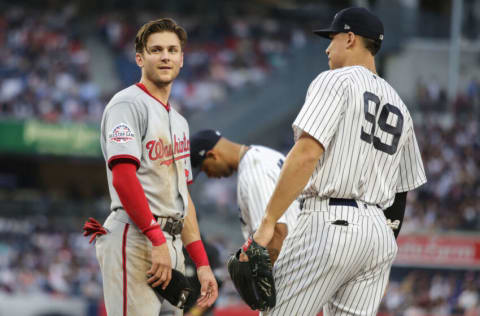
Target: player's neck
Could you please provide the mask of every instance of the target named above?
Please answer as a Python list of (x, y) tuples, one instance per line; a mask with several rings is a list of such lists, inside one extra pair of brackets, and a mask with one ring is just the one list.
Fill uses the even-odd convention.
[(361, 66), (368, 69), (370, 71), (375, 74), (377, 74), (374, 57), (369, 56), (365, 56), (353, 57), (352, 55), (352, 58), (346, 62), (347, 63), (343, 66)]
[(159, 86), (149, 80), (145, 80), (143, 77), (140, 81), (147, 89), (149, 93), (162, 102), (162, 103), (167, 104), (169, 99), (172, 84), (171, 83), (161, 86)]
[(233, 142), (229, 142), (225, 151), (226, 155), (227, 163), (235, 170), (237, 170), (240, 162), (243, 156), (248, 149), (249, 147), (245, 145), (239, 144)]

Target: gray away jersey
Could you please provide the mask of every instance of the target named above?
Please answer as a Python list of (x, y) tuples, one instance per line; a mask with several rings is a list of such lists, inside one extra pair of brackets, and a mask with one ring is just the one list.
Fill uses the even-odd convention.
[(190, 147), (188, 123), (178, 112), (154, 98), (140, 83), (122, 90), (113, 97), (105, 109), (102, 119), (101, 128), (101, 147), (107, 166), (107, 176), (110, 195), (112, 200), (111, 209), (121, 208), (122, 204), (112, 183), (111, 161), (120, 158), (128, 158), (134, 160), (137, 164), (137, 176), (144, 191), (151, 210), (154, 215), (181, 218), (186, 215), (188, 204), (188, 192), (187, 183), (192, 182), (192, 176), (190, 160)]
[(306, 198), (314, 196), (357, 199), (370, 204), (378, 204), (383, 210), (392, 204), (396, 193), (411, 190), (427, 182), (420, 153), (414, 131), (412, 119), (406, 106), (392, 87), (383, 79), (360, 65), (322, 72), (309, 86), (304, 105), (293, 123), (293, 127), (296, 141), (304, 131), (322, 143), (325, 150), (314, 171), (301, 197)]
[[(237, 193), (237, 199), (241, 214), (242, 228), (242, 233), (246, 239), (257, 230), (265, 213), (266, 206), (274, 190), (282, 168), (285, 158), (281, 153), (266, 147), (253, 145), (245, 154), (240, 161), (238, 168)], [(292, 232), (296, 224), (299, 211), (299, 205), (297, 201), (294, 201), (283, 215), (277, 222), (287, 224), (288, 232)]]

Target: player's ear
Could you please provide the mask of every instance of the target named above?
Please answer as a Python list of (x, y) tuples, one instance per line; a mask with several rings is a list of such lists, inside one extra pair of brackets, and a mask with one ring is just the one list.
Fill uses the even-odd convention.
[(142, 68), (143, 66), (143, 54), (141, 53), (136, 52), (135, 57), (136, 63), (138, 67)]
[(358, 38), (356, 36), (353, 32), (348, 32), (347, 35), (347, 39), (346, 46), (347, 48), (351, 48), (355, 43)]
[(211, 150), (209, 150), (206, 154), (206, 158), (211, 158), (215, 160), (217, 159), (217, 156), (215, 152)]

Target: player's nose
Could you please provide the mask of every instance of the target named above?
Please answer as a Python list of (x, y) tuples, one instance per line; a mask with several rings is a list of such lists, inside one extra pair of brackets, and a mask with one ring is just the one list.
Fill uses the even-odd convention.
[(326, 49), (325, 52), (328, 57), (329, 55), (331, 46), (331, 42)]
[(160, 59), (163, 61), (167, 61), (169, 60), (169, 56), (168, 52), (164, 51), (162, 51), (160, 55)]

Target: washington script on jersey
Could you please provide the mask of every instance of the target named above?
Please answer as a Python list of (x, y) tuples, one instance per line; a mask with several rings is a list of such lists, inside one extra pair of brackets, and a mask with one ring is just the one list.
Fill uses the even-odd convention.
[(186, 153), (185, 155), (175, 157), (175, 160), (185, 158), (189, 156), (190, 146), (190, 141), (186, 137), (184, 132), (183, 139), (179, 138), (178, 141), (175, 134), (173, 138), (174, 142), (174, 147), (171, 143), (165, 145), (162, 139), (147, 141), (146, 146), (147, 150), (149, 150), (149, 158), (153, 161), (164, 158), (171, 158), (161, 162), (161, 164), (166, 164), (167, 166), (174, 161), (173, 156), (177, 154)]

